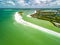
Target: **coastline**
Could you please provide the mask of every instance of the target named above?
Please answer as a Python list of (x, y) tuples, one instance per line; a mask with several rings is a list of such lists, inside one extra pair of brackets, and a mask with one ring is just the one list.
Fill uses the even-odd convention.
[[(26, 16), (31, 18), (31, 14), (27, 14), (29, 15)], [(37, 13), (36, 12), (36, 10), (32, 13), (33, 14)]]
[[(44, 28), (40, 26), (34, 24), (26, 21), (22, 19), (24, 17), (20, 16), (20, 15), (17, 11), (14, 16), (15, 16), (15, 20), (16, 22), (21, 24), (24, 25), (37, 29), (43, 32), (44, 32), (48, 33), (57, 37), (60, 37), (60, 33), (50, 30), (46, 28)], [(33, 13), (32, 12), (32, 14), (33, 14)]]

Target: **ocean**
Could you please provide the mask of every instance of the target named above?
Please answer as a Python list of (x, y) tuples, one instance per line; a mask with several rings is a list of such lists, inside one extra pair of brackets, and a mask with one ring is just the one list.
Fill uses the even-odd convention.
[(15, 17), (14, 16), (16, 12), (20, 12), (20, 11), (24, 12), (24, 15), (26, 15), (30, 14), (34, 12), (34, 10), (24, 10), (20, 9), (22, 10), (18, 9), (0, 9), (0, 45), (60, 45), (60, 37), (57, 37), (44, 32), (38, 30), (24, 25), (20, 24), (15, 21)]

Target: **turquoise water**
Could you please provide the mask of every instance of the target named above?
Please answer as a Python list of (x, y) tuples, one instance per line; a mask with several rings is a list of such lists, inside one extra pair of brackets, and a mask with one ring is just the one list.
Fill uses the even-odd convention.
[(60, 37), (58, 37), (45, 33), (33, 28), (19, 24), (14, 20), (14, 16), (15, 12), (20, 11), (24, 11), (25, 16), (26, 15), (33, 12), (35, 10), (0, 10), (0, 45), (60, 45)]

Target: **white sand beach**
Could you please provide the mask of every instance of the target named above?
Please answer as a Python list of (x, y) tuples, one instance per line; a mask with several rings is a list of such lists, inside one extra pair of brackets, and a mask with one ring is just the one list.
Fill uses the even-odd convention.
[[(57, 37), (60, 37), (60, 33), (50, 30), (46, 28), (44, 28), (35, 24), (28, 22), (22, 19), (24, 17), (20, 16), (20, 15), (17, 11), (14, 16), (15, 18), (15, 20), (16, 22), (21, 24), (24, 25), (34, 28), (43, 32), (44, 32), (48, 33)], [(36, 12), (35, 11), (35, 13), (36, 13)]]

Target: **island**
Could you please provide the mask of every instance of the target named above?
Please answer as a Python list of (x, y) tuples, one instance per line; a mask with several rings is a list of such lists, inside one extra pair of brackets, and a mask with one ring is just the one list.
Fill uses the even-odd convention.
[(60, 10), (53, 10), (49, 9), (51, 10), (36, 10), (36, 13), (29, 15), (32, 16), (34, 18), (45, 20), (49, 21), (55, 26), (60, 28)]

